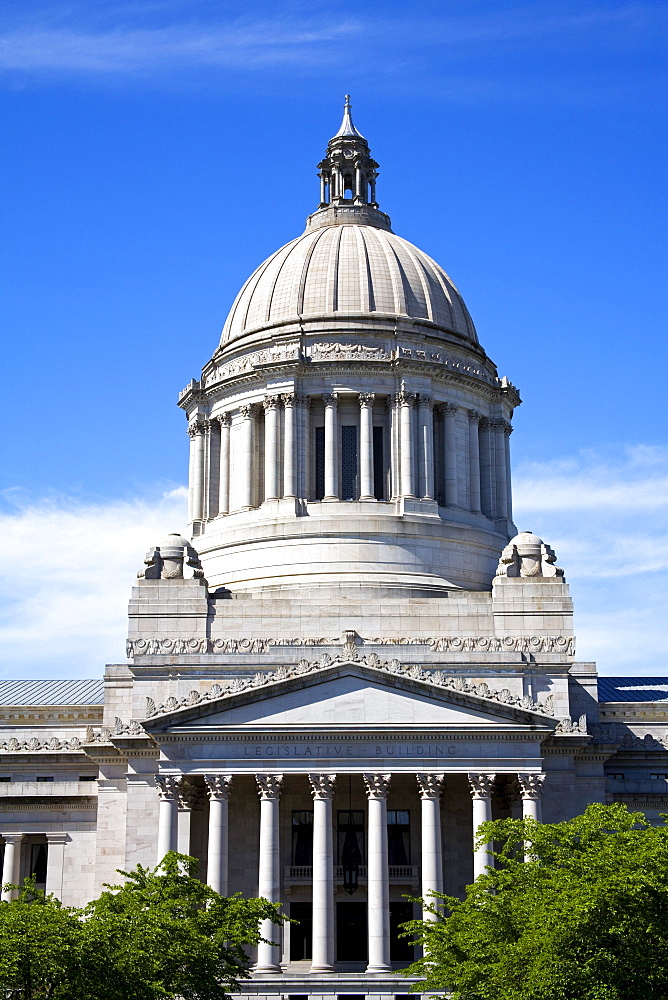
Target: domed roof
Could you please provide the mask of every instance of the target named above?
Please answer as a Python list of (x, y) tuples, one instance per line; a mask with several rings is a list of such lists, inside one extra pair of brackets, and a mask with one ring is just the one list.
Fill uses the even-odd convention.
[(262, 328), (324, 315), (334, 318), (358, 314), (382, 314), (426, 321), (477, 344), (475, 328), (464, 302), (450, 278), (432, 258), (396, 234), (373, 225), (334, 223), (306, 232), (274, 253), (252, 274), (239, 293), (223, 329), (221, 345)]

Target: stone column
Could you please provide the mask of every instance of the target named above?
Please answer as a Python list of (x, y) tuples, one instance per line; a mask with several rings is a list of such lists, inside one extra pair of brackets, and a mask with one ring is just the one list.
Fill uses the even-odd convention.
[(508, 491), (507, 484), (505, 436), (506, 421), (502, 419), (497, 419), (492, 422), (495, 457), (496, 479), (496, 517), (502, 519), (507, 519), (507, 501)]
[(325, 409), (325, 454), (324, 458), (325, 472), (325, 492), (324, 501), (335, 501), (339, 499), (339, 454), (338, 431), (338, 397), (334, 394), (324, 394), (323, 398)]
[(208, 842), (207, 855), (207, 884), (222, 896), (228, 896), (228, 849), (229, 845), (228, 824), (228, 809), (230, 792), (233, 778), (231, 774), (204, 774), (209, 802)]
[(391, 780), (391, 774), (363, 774), (368, 800), (368, 843), (367, 862), (368, 884), (367, 892), (368, 902), (368, 959), (367, 974), (390, 971), (389, 939), (389, 883), (386, 802)]
[(531, 773), (522, 773), (517, 775), (518, 784), (522, 801), (522, 819), (533, 819), (541, 823), (541, 799), (543, 786), (545, 778), (545, 774), (541, 772), (535, 772)]
[(240, 407), (240, 412), (243, 418), (239, 462), (235, 462), (235, 470), (239, 476), (241, 488), (241, 509), (251, 509), (254, 505), (254, 465), (253, 461), (254, 431), (256, 404), (245, 404)]
[(433, 399), (420, 393), (418, 405), (419, 441), (419, 494), (422, 499), (433, 500), (434, 496), (433, 432)]
[(297, 469), (295, 443), (297, 436), (296, 430), (297, 414), (297, 396), (293, 393), (283, 394), (284, 414), (284, 455), (283, 484), (283, 497), (292, 499), (297, 497)]
[(510, 449), (509, 440), (513, 429), (510, 423), (506, 422), (504, 438), (506, 475), (507, 495), (507, 517), (511, 522), (513, 517), (512, 508), (512, 483), (511, 472)]
[(474, 879), (485, 872), (485, 867), (493, 865), (493, 858), (491, 852), (492, 845), (488, 843), (476, 846), (477, 832), (480, 825), (484, 822), (491, 820), (492, 816), (492, 793), (496, 775), (492, 773), (468, 773), (468, 779), (473, 802), (473, 828), (474, 850)]
[(310, 430), (309, 409), (310, 401), (308, 395), (297, 394), (295, 398), (296, 403), (297, 431), (296, 461), (297, 467), (297, 497), (302, 498), (310, 498), (309, 465), (311, 450), (309, 436)]
[(375, 500), (374, 481), (373, 442), (373, 405), (375, 397), (375, 393), (359, 393), (360, 413), (360, 500)]
[(481, 482), (480, 486), (481, 500), (481, 509), (483, 514), (492, 519), (496, 514), (495, 465), (494, 440), (494, 432), (489, 418), (483, 417), (480, 422), (480, 464)]
[(45, 834), (48, 843), (47, 856), (47, 871), (45, 893), (55, 895), (58, 899), (62, 899), (64, 864), (64, 846), (68, 839), (68, 833), (58, 832), (50, 832)]
[(155, 780), (160, 800), (159, 806), (157, 862), (161, 861), (168, 852), (177, 850), (178, 814), (179, 796), (182, 779), (182, 775), (156, 775)]
[(264, 500), (279, 500), (279, 442), (280, 438), (279, 429), (279, 412), (280, 396), (276, 395), (266, 396), (263, 402), (265, 417), (264, 468)]
[(218, 514), (229, 514), (230, 483), (230, 433), (231, 419), (229, 411), (219, 415), (220, 433), (219, 474), (219, 493)]
[[(440, 798), (445, 775), (431, 774), (416, 774), (421, 800), (421, 824), (422, 828), (421, 839), (421, 895), (426, 901), (431, 892), (443, 892), (443, 871), (440, 808)], [(423, 910), (423, 919), (432, 921), (438, 918), (433, 913)], [(434, 905), (439, 905), (436, 899), (429, 901)]]
[(415, 498), (415, 487), (413, 461), (413, 413), (415, 398), (415, 393), (401, 391), (396, 397), (400, 412), (400, 497)]
[(326, 203), (326, 175), (322, 171), (319, 176), (320, 178), (320, 203), (323, 207)]
[(192, 484), (191, 521), (194, 522), (203, 519), (204, 481), (205, 439), (205, 423), (200, 421), (193, 421), (188, 428), (188, 433), (191, 437), (193, 453), (192, 470)]
[(2, 889), (0, 900), (8, 902), (16, 895), (15, 891), (3, 888), (7, 882), (18, 886), (20, 878), (21, 844), (24, 837), (24, 833), (3, 833), (4, 845), (4, 858), (2, 870)]
[(332, 828), (332, 802), (336, 779), (336, 774), (308, 774), (314, 802), (313, 832), (312, 905), (312, 973), (331, 972), (334, 967), (334, 866)]
[(457, 406), (447, 402), (443, 405), (444, 429), (444, 468), (445, 506), (453, 507), (458, 505), (457, 443), (456, 438), (456, 422)]
[(178, 854), (191, 855), (191, 835), (192, 811), (197, 801), (197, 790), (186, 781), (182, 779), (179, 791), (177, 819), (177, 848)]
[(469, 411), (469, 474), (470, 508), (471, 512), (481, 512), (480, 458), (479, 437), (479, 425), (482, 415), (476, 411)]
[[(279, 804), (283, 781), (283, 774), (257, 774), (256, 778), (260, 797), (260, 833), (258, 895), (275, 903), (279, 902), (280, 890), (279, 815)], [(261, 923), (261, 933), (264, 938), (275, 943), (262, 943), (258, 944), (256, 972), (280, 972), (280, 943), (276, 940), (280, 935), (280, 929), (267, 919)]]

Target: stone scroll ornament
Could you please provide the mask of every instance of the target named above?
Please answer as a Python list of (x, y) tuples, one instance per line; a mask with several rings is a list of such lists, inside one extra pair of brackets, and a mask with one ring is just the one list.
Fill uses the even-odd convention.
[(204, 579), (204, 574), (198, 554), (191, 544), (178, 534), (173, 533), (160, 545), (150, 549), (145, 558), (144, 565), (137, 575), (138, 579), (155, 580), (159, 579), (164, 580), (189, 578), (194, 579)]
[(531, 532), (521, 532), (512, 539), (502, 551), (495, 577), (522, 578), (528, 579), (538, 577), (542, 578), (563, 579), (564, 575), (564, 570), (556, 566), (556, 557), (552, 548)]

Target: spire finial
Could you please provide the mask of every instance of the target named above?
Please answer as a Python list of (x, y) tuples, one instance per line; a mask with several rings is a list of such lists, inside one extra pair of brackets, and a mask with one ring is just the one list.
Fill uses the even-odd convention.
[(347, 137), (352, 137), (362, 139), (364, 138), (354, 125), (352, 121), (350, 94), (345, 94), (344, 109), (342, 122), (340, 127), (334, 138)]

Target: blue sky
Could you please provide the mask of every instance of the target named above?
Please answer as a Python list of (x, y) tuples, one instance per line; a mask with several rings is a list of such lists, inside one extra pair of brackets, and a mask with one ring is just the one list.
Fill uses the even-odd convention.
[(463, 292), (486, 350), (523, 393), (512, 440), (518, 525), (540, 532), (555, 548), (577, 599), (578, 656), (598, 660), (602, 673), (665, 672), (663, 623), (668, 615), (668, 449), (665, 431), (666, 307), (665, 199), (667, 6), (661, 2), (443, 2), (414, 1), (225, 3), (219, 0), (19, 3), (0, 3), (0, 97), (4, 124), (0, 190), (4, 236), (0, 269), (6, 429), (1, 467), (0, 529), (6, 544), (1, 573), (0, 670), (5, 676), (95, 676), (104, 662), (122, 659), (125, 606), (132, 577), (148, 545), (182, 524), (188, 438), (175, 396), (211, 354), (234, 295), (251, 270), (275, 248), (297, 235), (319, 196), (315, 165), (339, 123), (343, 93), (352, 93), (355, 119), (381, 166), (378, 195), (396, 230), (440, 261)]

